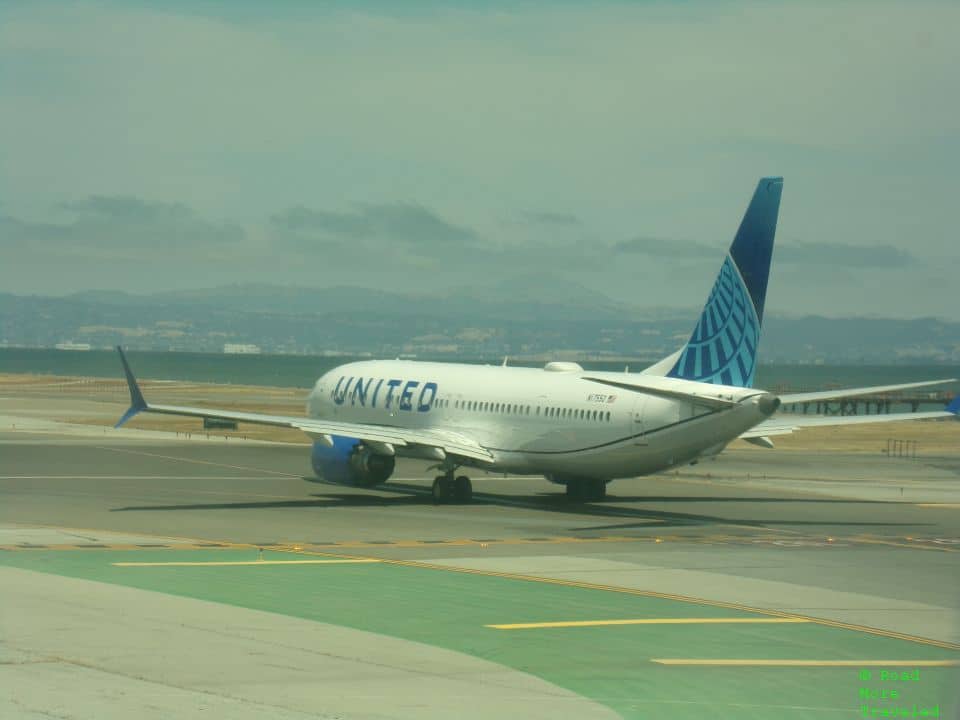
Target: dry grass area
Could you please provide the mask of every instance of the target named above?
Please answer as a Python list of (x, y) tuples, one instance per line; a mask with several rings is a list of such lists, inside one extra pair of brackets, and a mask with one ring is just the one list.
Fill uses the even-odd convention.
[[(65, 401), (64, 422), (101, 426), (112, 426), (129, 404), (128, 390), (124, 379), (67, 377), (63, 376), (0, 374), (0, 392), (10, 397), (57, 399)], [(303, 417), (306, 389), (139, 380), (140, 387), (149, 401), (159, 404), (174, 404)], [(129, 421), (127, 427), (162, 431), (235, 437), (307, 444), (311, 440), (299, 430), (247, 424), (240, 424), (237, 430), (204, 430), (202, 419), (171, 416), (142, 414)], [(84, 414), (82, 406), (76, 405), (71, 409), (71, 401), (101, 402), (103, 406), (97, 414)], [(103, 409), (114, 409), (103, 418)]]
[[(811, 452), (819, 451), (880, 454), (886, 449), (888, 439), (903, 441), (916, 441), (917, 455), (960, 455), (960, 422), (947, 420), (943, 421), (910, 421), (857, 425), (813, 428), (801, 430), (790, 435), (776, 436), (771, 438), (778, 450)], [(730, 446), (739, 449), (752, 449), (762, 452), (766, 450), (742, 441), (737, 441)]]
[[(823, 451), (880, 454), (886, 448), (888, 440), (917, 441), (917, 455), (960, 454), (960, 421), (906, 421), (898, 422), (806, 429), (793, 434), (772, 438), (777, 448), (789, 451)], [(162, 404), (176, 404), (283, 415), (303, 416), (307, 391), (299, 388), (288, 388), (172, 382), (144, 380), (140, 383), (146, 396), (150, 401)], [(126, 385), (122, 379), (64, 377), (44, 375), (0, 374), (0, 392), (12, 396), (56, 398), (93, 401), (116, 406), (117, 419), (129, 403)], [(310, 439), (298, 430), (241, 424), (237, 431), (215, 430), (209, 434), (308, 444)], [(154, 415), (140, 415), (129, 422), (129, 427), (185, 433), (204, 433), (201, 419)], [(110, 419), (77, 413), (64, 421), (80, 424), (113, 425)], [(732, 447), (765, 451), (761, 448), (737, 440)]]

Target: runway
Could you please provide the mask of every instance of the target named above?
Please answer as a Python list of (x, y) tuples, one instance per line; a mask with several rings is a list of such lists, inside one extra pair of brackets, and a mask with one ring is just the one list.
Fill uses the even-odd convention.
[(199, 715), (212, 710), (239, 717), (548, 717), (564, 711), (581, 717), (806, 717), (813, 711), (847, 717), (858, 709), (859, 667), (880, 660), (923, 668), (925, 683), (911, 687), (914, 700), (955, 712), (960, 608), (960, 461), (948, 452), (917, 461), (834, 453), (733, 451), (682, 473), (615, 482), (603, 503), (571, 504), (546, 480), (473, 474), (476, 501), (468, 506), (434, 506), (425, 462), (401, 462), (389, 485), (371, 492), (315, 482), (304, 445), (178, 438), (163, 434), (0, 424), (0, 581), (7, 589), (3, 615), (4, 659), (0, 711), (6, 716), (48, 717), (61, 707), (39, 690), (54, 680), (76, 689), (77, 717), (96, 717), (116, 688), (157, 694), (155, 717)]

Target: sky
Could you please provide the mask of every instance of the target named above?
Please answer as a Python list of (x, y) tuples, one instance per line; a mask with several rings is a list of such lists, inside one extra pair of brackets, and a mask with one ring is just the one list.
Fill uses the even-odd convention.
[(726, 2), (330, 2), (6, 2), (0, 3), (0, 292), (61, 295), (91, 288), (149, 292), (254, 282), (315, 287), (355, 286), (438, 294), (489, 286), (505, 296), (526, 285), (589, 290), (636, 307), (696, 307), (703, 303), (759, 176), (786, 177), (766, 313), (958, 318), (956, 212), (960, 158), (960, 100), (955, 75), (960, 63), (960, 2)]

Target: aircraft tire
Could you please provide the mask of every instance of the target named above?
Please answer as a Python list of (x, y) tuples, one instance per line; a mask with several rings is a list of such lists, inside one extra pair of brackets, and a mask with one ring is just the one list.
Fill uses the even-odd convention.
[(454, 497), (455, 486), (453, 478), (448, 476), (436, 476), (432, 486), (432, 497), (435, 504), (445, 504), (450, 502)]
[(466, 504), (472, 502), (472, 484), (470, 478), (466, 476), (458, 476), (455, 480), (453, 494), (454, 502)]
[(566, 495), (569, 500), (575, 502), (582, 502), (585, 498), (584, 487), (582, 481), (573, 479), (566, 482)]
[(569, 500), (576, 502), (593, 502), (603, 500), (606, 495), (606, 481), (598, 479), (584, 479), (580, 478), (567, 481), (566, 486), (566, 494)]
[(585, 498), (589, 501), (600, 501), (604, 499), (606, 495), (606, 482), (603, 480), (591, 480), (584, 482), (587, 490)]

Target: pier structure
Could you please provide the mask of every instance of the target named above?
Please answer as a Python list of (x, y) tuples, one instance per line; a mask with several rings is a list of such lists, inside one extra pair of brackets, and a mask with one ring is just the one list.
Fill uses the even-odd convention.
[[(910, 412), (917, 412), (923, 407), (930, 410), (937, 410), (949, 404), (954, 397), (952, 393), (944, 391), (917, 393), (908, 391), (879, 393), (840, 399), (792, 403), (785, 408), (791, 412), (831, 415), (887, 414), (893, 412), (903, 412), (908, 406)], [(788, 389), (778, 389), (777, 392), (808, 392), (804, 390)]]

